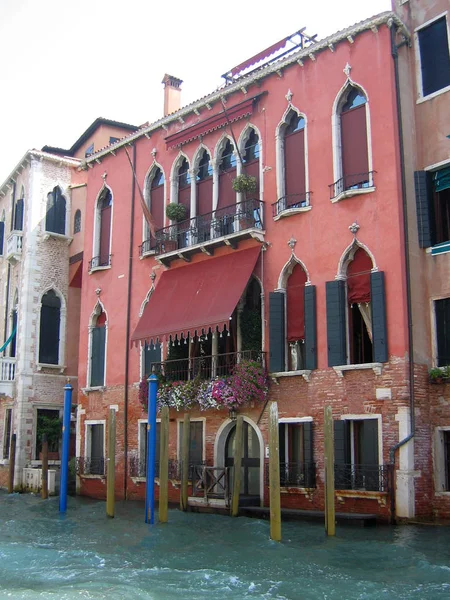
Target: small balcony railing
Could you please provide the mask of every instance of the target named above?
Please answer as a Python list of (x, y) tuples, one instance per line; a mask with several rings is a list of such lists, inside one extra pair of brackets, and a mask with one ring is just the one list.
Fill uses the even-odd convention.
[(310, 192), (300, 194), (292, 194), (281, 197), (278, 201), (272, 204), (272, 212), (274, 218), (286, 210), (302, 208), (309, 206), (310, 200)]
[(112, 255), (100, 255), (93, 257), (89, 262), (89, 271), (91, 271), (97, 268), (102, 267), (106, 267), (111, 265), (111, 259)]
[(231, 494), (230, 485), (230, 467), (218, 467), (202, 465), (192, 465), (192, 495), (195, 497), (202, 497), (206, 499), (224, 499), (227, 507), (229, 504)]
[(0, 382), (11, 382), (15, 380), (16, 362), (16, 358), (0, 358)]
[(150, 238), (139, 247), (139, 253), (141, 257), (151, 250), (158, 254), (162, 254), (178, 250), (220, 238), (229, 235), (234, 234), (254, 228), (263, 229), (263, 203), (256, 199), (248, 199), (242, 202), (218, 209), (213, 212), (203, 214), (169, 226), (156, 231), (154, 239)]
[[(147, 474), (147, 462), (145, 458), (141, 458), (133, 456), (129, 457), (129, 476), (137, 478), (146, 478)], [(181, 477), (181, 462), (169, 459), (168, 464), (169, 479), (174, 480), (179, 480)], [(159, 478), (159, 472), (160, 464), (157, 460), (155, 463), (155, 477)]]
[(393, 470), (392, 465), (375, 465), (335, 464), (335, 489), (344, 490), (390, 492), (391, 488)]
[(330, 193), (330, 199), (334, 198), (346, 191), (357, 190), (374, 187), (374, 177), (375, 171), (371, 171), (369, 172), (346, 175), (341, 178), (332, 184), (329, 185)]
[(254, 351), (243, 351), (239, 352), (215, 355), (173, 360), (169, 360), (161, 362), (151, 363), (150, 369), (157, 374), (162, 376), (168, 381), (186, 381), (191, 380), (197, 377), (204, 380), (213, 379), (216, 377), (224, 377), (232, 374), (234, 366), (243, 360), (253, 360), (265, 365), (265, 353)]
[[(280, 462), (280, 486), (285, 487), (316, 488), (316, 464), (310, 462), (306, 463), (296, 462)], [(269, 485), (269, 462), (265, 461), (265, 481), (266, 485)]]
[(105, 458), (96, 458), (76, 457), (76, 473), (81, 476), (86, 475), (99, 475), (103, 476), (105, 473)]
[(23, 241), (22, 237), (23, 235), (22, 231), (12, 231), (8, 237), (6, 243), (6, 256), (7, 260), (17, 260), (21, 257), (22, 253), (22, 249)]

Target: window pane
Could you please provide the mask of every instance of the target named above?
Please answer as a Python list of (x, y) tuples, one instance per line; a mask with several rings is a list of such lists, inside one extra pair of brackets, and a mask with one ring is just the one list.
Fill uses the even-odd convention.
[(418, 35), (419, 39), (422, 79), (423, 95), (425, 96), (446, 87), (450, 85), (450, 61), (448, 41), (446, 16), (444, 16), (425, 28), (419, 31)]

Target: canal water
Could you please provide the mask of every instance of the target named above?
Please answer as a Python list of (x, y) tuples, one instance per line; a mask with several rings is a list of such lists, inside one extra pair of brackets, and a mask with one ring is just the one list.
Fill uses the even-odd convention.
[(450, 599), (450, 528), (417, 526), (362, 528), (338, 527), (336, 538), (325, 538), (323, 524), (302, 522), (283, 523), (283, 542), (275, 543), (269, 540), (269, 524), (261, 520), (169, 511), (169, 524), (150, 526), (145, 524), (143, 503), (117, 503), (115, 520), (105, 517), (105, 503), (82, 498), (69, 498), (67, 515), (61, 517), (58, 512), (58, 497), (43, 501), (38, 496), (13, 494), (9, 496), (0, 490), (0, 598), (29, 599), (187, 600), (268, 599), (311, 600), (431, 600)]

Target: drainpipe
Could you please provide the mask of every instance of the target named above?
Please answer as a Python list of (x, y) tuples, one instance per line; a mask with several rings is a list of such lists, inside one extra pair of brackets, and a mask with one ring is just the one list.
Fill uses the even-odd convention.
[(136, 168), (136, 146), (133, 144), (133, 162), (132, 177), (131, 200), (130, 225), (129, 244), (129, 259), (128, 274), (127, 297), (126, 322), (125, 363), (124, 398), (124, 499), (127, 499), (128, 458), (128, 402), (129, 396), (128, 392), (129, 380), (129, 366), (130, 344), (129, 345), (130, 329), (131, 301), (132, 277), (133, 241), (134, 215), (134, 211), (136, 188), (136, 181), (134, 175)]
[[(398, 49), (405, 45), (409, 45), (409, 41), (405, 38), (398, 46), (395, 42), (396, 27), (393, 23), (390, 29), (391, 39), (391, 54), (394, 61), (395, 83), (400, 154), (403, 215), (404, 237), (404, 252), (406, 276), (407, 313), (408, 327), (409, 378), (410, 406), (410, 434), (406, 437), (390, 448), (390, 462), (394, 471), (395, 467), (395, 455), (396, 451), (410, 441), (415, 436), (415, 402), (414, 379), (413, 333), (412, 326), (411, 280), (410, 273), (409, 239), (406, 185), (403, 132), (400, 87), (399, 80)], [(395, 523), (395, 495), (392, 491), (391, 498), (391, 518)], [(394, 480), (394, 476), (392, 472), (392, 483)]]

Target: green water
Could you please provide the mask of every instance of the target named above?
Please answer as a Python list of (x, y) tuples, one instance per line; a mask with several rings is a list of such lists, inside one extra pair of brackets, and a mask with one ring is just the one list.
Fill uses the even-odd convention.
[(269, 523), (255, 519), (237, 518), (170, 511), (168, 525), (145, 525), (143, 503), (117, 503), (115, 520), (105, 518), (105, 503), (81, 498), (69, 498), (67, 516), (58, 514), (58, 497), (43, 501), (37, 496), (15, 494), (10, 496), (0, 491), (0, 598), (47, 599), (136, 599), (204, 599), (213, 600), (270, 598), (297, 600), (450, 599), (450, 527), (385, 527), (369, 528), (337, 527), (337, 537), (326, 539), (322, 524), (284, 522), (282, 543), (270, 542)]

